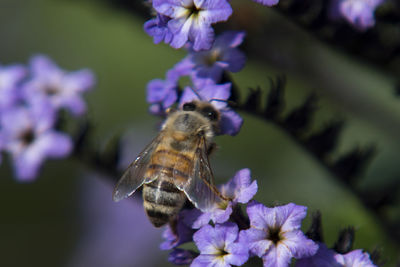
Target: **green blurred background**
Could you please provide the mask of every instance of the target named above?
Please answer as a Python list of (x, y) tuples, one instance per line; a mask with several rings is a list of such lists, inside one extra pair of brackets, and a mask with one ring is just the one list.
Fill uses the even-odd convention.
[[(184, 51), (177, 51), (165, 45), (155, 45), (142, 29), (142, 19), (95, 1), (29, 0), (0, 0), (0, 64), (27, 63), (30, 57), (38, 52), (48, 55), (62, 68), (72, 70), (88, 67), (96, 73), (97, 87), (86, 96), (89, 104), (89, 117), (96, 127), (92, 142), (102, 144), (112, 135), (130, 130), (135, 141), (131, 151), (138, 151), (157, 133), (156, 126), (159, 119), (148, 114), (145, 99), (145, 88), (148, 81), (155, 78), (164, 78), (165, 72), (186, 55)], [(392, 77), (357, 60), (350, 55), (344, 55), (325, 44), (321, 44), (272, 11), (262, 9), (271, 25), (280, 25), (280, 29), (271, 31), (271, 41), (267, 48), (271, 51), (271, 62), (260, 62), (250, 58), (244, 70), (232, 76), (243, 90), (249, 87), (267, 86), (270, 77), (283, 73), (287, 74), (288, 82), (286, 96), (288, 108), (301, 104), (308, 93), (315, 90), (321, 98), (314, 127), (323, 125), (332, 118), (346, 118), (346, 125), (335, 156), (357, 146), (375, 144), (379, 151), (367, 170), (361, 184), (362, 188), (376, 188), (400, 177), (399, 161), (400, 99), (394, 98)], [(356, 240), (354, 248), (372, 249), (381, 247), (388, 266), (394, 266), (399, 256), (399, 247), (394, 244), (379, 223), (348, 190), (339, 183), (306, 152), (275, 126), (243, 114), (245, 122), (239, 135), (235, 137), (218, 137), (216, 141), (220, 148), (211, 159), (218, 183), (226, 181), (238, 170), (246, 167), (251, 169), (253, 178), (258, 180), (259, 191), (255, 198), (265, 204), (294, 202), (309, 207), (309, 213), (321, 209), (325, 242), (332, 247), (341, 228), (351, 225), (356, 227)], [(95, 171), (73, 159), (47, 162), (39, 178), (31, 184), (20, 184), (15, 181), (8, 161), (3, 162), (0, 168), (0, 266), (70, 266), (70, 259), (76, 250), (84, 232), (81, 224), (83, 184), (88, 181), (87, 174)], [(162, 237), (154, 239), (154, 250), (138, 249), (131, 254), (148, 255), (151, 260), (147, 266), (167, 265), (167, 254), (156, 249)], [(399, 208), (389, 208), (386, 215), (399, 218)], [(309, 226), (309, 218), (303, 222), (304, 230)], [(111, 191), (113, 182), (105, 182)], [(140, 229), (139, 225), (132, 225), (132, 229)], [(257, 8), (252, 2), (249, 7)], [(143, 240), (132, 240), (139, 243)]]

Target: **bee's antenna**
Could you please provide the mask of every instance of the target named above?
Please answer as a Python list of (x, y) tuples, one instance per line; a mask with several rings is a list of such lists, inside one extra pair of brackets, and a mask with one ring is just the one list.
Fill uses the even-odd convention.
[(199, 100), (204, 101), (206, 100), (194, 89), (195, 88), (189, 87), (193, 92), (199, 99)]

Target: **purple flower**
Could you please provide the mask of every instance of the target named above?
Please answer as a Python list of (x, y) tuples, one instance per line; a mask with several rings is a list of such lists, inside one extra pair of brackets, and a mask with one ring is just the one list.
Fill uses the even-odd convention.
[(279, 0), (252, 0), (258, 3), (262, 4), (266, 6), (273, 6), (278, 4), (279, 2)]
[(284, 267), (289, 266), (290, 262), (293, 257), (297, 259), (314, 255), (318, 249), (318, 245), (311, 240), (306, 238), (304, 234), (300, 231), (301, 221), (306, 217), (306, 207), (296, 205), (292, 203), (282, 206), (272, 208), (268, 208), (258, 202), (254, 201), (247, 206), (247, 212), (250, 219), (250, 229), (241, 231), (240, 236), (243, 241), (248, 243), (251, 253), (263, 258), (264, 267)]
[(193, 260), (198, 254), (193, 251), (189, 250), (179, 249), (175, 249), (169, 254), (168, 261), (176, 265), (187, 265), (191, 264)]
[(56, 131), (52, 129), (55, 119), (55, 114), (54, 110), (48, 102), (39, 101), (35, 99), (32, 103), (29, 103), (25, 106), (19, 106), (9, 109), (1, 114), (0, 119), (3, 135), (4, 149), (12, 155), (15, 170), (17, 178), (22, 181), (27, 181), (31, 180), (37, 176), (40, 167), (46, 158), (61, 158), (66, 156), (72, 151), (72, 142), (70, 137), (65, 134)]
[(170, 20), (170, 18), (160, 14), (157, 14), (156, 18), (152, 19), (148, 21), (144, 24), (144, 29), (147, 34), (153, 37), (154, 43), (157, 44), (163, 41), (167, 44), (168, 44), (172, 41), (173, 35), (168, 28), (167, 25)]
[(198, 0), (153, 0), (153, 7), (159, 14), (171, 18), (167, 25), (169, 30), (173, 35), (170, 45), (175, 48), (182, 48), (188, 41), (193, 43), (193, 49), (196, 51), (210, 49), (213, 41), (214, 41), (214, 32), (211, 26), (211, 24), (222, 21), (226, 21), (232, 13), (232, 9), (227, 0), (214, 0), (210, 1)]
[(362, 31), (374, 26), (375, 23), (374, 14), (376, 8), (386, 0), (333, 0), (331, 3), (331, 8), (330, 12), (333, 19), (336, 19), (342, 17), (352, 25), (359, 30)]
[(344, 255), (338, 254), (334, 255), (337, 262), (341, 264), (340, 266), (347, 267), (356, 267), (360, 266), (367, 267), (376, 267), (370, 259), (369, 254), (367, 253), (363, 253), (361, 249), (357, 249), (350, 252)]
[(189, 217), (193, 215), (189, 210), (182, 210), (179, 214), (176, 225), (176, 229), (172, 229), (170, 224), (163, 232), (163, 238), (166, 240), (160, 245), (160, 249), (164, 250), (168, 250), (179, 246), (184, 243), (192, 241), (192, 236), (195, 231), (186, 223), (193, 219)]
[(180, 106), (183, 106), (183, 104), (194, 100), (208, 101), (212, 103), (216, 109), (217, 109), (221, 112), (220, 131), (218, 134), (236, 135), (239, 131), (243, 122), (242, 118), (238, 114), (232, 110), (227, 106), (227, 100), (230, 95), (230, 89), (231, 85), (230, 83), (222, 84), (214, 84), (210, 83), (205, 85), (202, 88), (195, 91), (189, 87), (186, 87), (181, 97), (180, 102)]
[(211, 49), (207, 51), (193, 52), (193, 50), (188, 57), (195, 65), (194, 71), (196, 76), (200, 78), (207, 78), (211, 79), (217, 83), (221, 80), (223, 71), (228, 70), (232, 72), (239, 72), (244, 66), (246, 58), (243, 52), (242, 52), (237, 48), (243, 41), (245, 34), (244, 32), (231, 31), (227, 31), (217, 37)]
[(32, 58), (30, 63), (32, 74), (32, 78), (23, 85), (23, 93), (26, 98), (40, 97), (49, 99), (52, 104), (56, 109), (63, 108), (67, 109), (75, 115), (82, 115), (86, 110), (86, 104), (81, 95), (84, 92), (90, 89), (94, 84), (94, 74), (88, 69), (72, 72), (66, 72), (58, 67), (52, 60), (45, 56), (40, 55)]
[(15, 103), (19, 96), (18, 87), (19, 83), (26, 74), (26, 70), (23, 66), (19, 65), (12, 65), (10, 66), (6, 66), (4, 67), (0, 66), (0, 111), (6, 108), (11, 107)]
[(197, 246), (200, 251), (200, 255), (193, 260), (191, 267), (203, 267), (210, 266), (228, 267), (232, 265), (240, 266), (246, 262), (249, 256), (247, 244), (239, 242), (238, 237), (239, 230), (236, 224), (228, 222), (224, 224), (216, 224), (214, 228), (210, 225), (206, 225), (199, 230), (194, 234), (193, 238)]
[(147, 102), (151, 104), (150, 109), (150, 113), (157, 115), (165, 115), (165, 110), (171, 106), (177, 101), (178, 93), (179, 79), (190, 74), (193, 68), (193, 63), (188, 60), (184, 59), (167, 72), (165, 80), (155, 79), (149, 82), (147, 86)]
[(298, 259), (296, 263), (296, 267), (318, 267), (322, 266), (327, 267), (342, 267), (342, 265), (336, 262), (335, 255), (336, 253), (332, 250), (327, 248), (325, 244), (321, 243), (318, 243), (319, 247), (317, 253), (314, 255), (310, 257)]
[(217, 204), (221, 206), (216, 206), (214, 210), (207, 212), (202, 213), (198, 210), (194, 210), (192, 215), (195, 219), (191, 225), (195, 230), (209, 223), (210, 220), (216, 223), (222, 223), (226, 222), (229, 218), (233, 210), (233, 206), (239, 203), (245, 204), (253, 198), (256, 193), (258, 188), (256, 181), (251, 182), (251, 174), (249, 169), (242, 169), (235, 174), (235, 176), (224, 185), (221, 186), (220, 191), (223, 195), (231, 199), (231, 201), (227, 202), (221, 202)]

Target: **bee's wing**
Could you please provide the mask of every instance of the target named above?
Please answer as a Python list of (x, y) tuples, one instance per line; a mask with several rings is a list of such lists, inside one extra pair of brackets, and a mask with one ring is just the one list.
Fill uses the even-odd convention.
[(206, 154), (207, 148), (205, 138), (201, 137), (198, 144), (193, 156), (193, 163), (192, 168), (189, 173), (188, 179), (184, 181), (177, 179), (175, 179), (177, 187), (184, 192), (190, 201), (199, 209), (204, 212), (206, 212), (214, 208), (216, 203), (222, 201), (221, 195), (217, 189), (214, 184), (213, 174), (210, 166), (207, 153)]
[(161, 131), (152, 141), (149, 145), (147, 145), (143, 151), (139, 154), (135, 161), (130, 164), (125, 172), (116, 185), (113, 192), (113, 200), (117, 202), (129, 196), (134, 193), (137, 189), (145, 183), (151, 182), (150, 177), (145, 177), (145, 173), (148, 165), (151, 159), (152, 154), (155, 149), (159, 144), (164, 134)]

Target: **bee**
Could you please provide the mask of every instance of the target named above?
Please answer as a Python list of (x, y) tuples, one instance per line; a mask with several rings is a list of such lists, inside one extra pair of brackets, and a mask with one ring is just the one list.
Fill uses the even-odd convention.
[(167, 119), (163, 124), (160, 132), (129, 166), (116, 185), (113, 194), (113, 200), (118, 201), (131, 195), (139, 188), (143, 186), (142, 192), (144, 208), (151, 223), (156, 227), (161, 227), (167, 223), (171, 223), (182, 208), (187, 198), (196, 208), (204, 212), (210, 210), (216, 203), (226, 200), (214, 186), (213, 174), (209, 162), (208, 156), (215, 147), (213, 139), (218, 130), (218, 126), (220, 119), (220, 114), (209, 102), (201, 101), (193, 101), (184, 104), (181, 110), (168, 111)]

